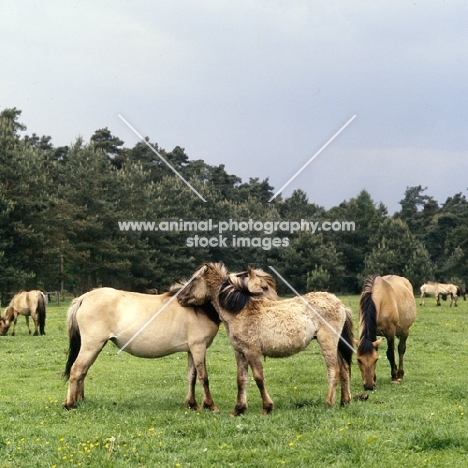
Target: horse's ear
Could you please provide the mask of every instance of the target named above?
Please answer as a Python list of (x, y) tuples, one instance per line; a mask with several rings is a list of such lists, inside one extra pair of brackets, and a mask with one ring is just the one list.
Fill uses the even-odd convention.
[(378, 349), (379, 345), (382, 343), (383, 339), (384, 338), (381, 338), (377, 340), (372, 343), (375, 349)]
[(250, 267), (252, 266), (248, 265), (247, 270), (248, 276), (251, 277), (254, 275), (254, 270)]

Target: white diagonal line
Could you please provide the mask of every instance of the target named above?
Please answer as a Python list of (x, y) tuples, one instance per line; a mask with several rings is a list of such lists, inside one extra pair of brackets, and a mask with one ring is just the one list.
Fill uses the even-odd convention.
[(173, 166), (171, 166), (161, 154), (145, 139), (143, 137), (130, 123), (119, 114), (118, 113), (118, 117), (138, 136), (157, 156), (177, 175), (196, 195), (204, 202), (208, 202), (204, 198)]
[(270, 202), (278, 195), (298, 176), (317, 156), (337, 137), (356, 117), (355, 114), (345, 125), (328, 140), (326, 144), (321, 147), (298, 171), (267, 201)]
[(196, 271), (194, 274), (175, 295), (160, 308), (141, 328), (120, 348), (117, 354), (119, 354), (139, 335), (158, 315), (174, 300), (175, 300), (185, 287), (189, 285), (195, 278), (205, 270), (205, 266)]
[(315, 313), (330, 329), (334, 333), (355, 353), (353, 346), (344, 339), (329, 323), (329, 322), (322, 317), (304, 298), (304, 297), (297, 292), (293, 286), (289, 284), (275, 268), (271, 266), (268, 266), (294, 293), (297, 297), (301, 299), (307, 307)]

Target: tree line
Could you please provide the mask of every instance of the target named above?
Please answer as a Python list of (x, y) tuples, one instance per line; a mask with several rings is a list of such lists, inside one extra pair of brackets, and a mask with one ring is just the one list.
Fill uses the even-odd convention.
[[(68, 291), (76, 295), (101, 285), (137, 291), (154, 288), (163, 291), (176, 281), (190, 276), (198, 265), (207, 261), (223, 261), (231, 271), (244, 270), (248, 264), (266, 269), (273, 265), (297, 291), (326, 290), (336, 292), (359, 292), (363, 279), (371, 274), (398, 274), (408, 277), (416, 289), (428, 279), (463, 285), (468, 273), (468, 202), (461, 192), (449, 198), (441, 205), (420, 186), (407, 188), (400, 203), (401, 210), (390, 216), (384, 204), (374, 202), (366, 190), (328, 210), (310, 201), (303, 189), (295, 190), (290, 197), (277, 197), (268, 204), (275, 191), (267, 179), (250, 178), (248, 182), (227, 172), (223, 164), (212, 166), (201, 160), (191, 160), (180, 146), (169, 152), (146, 139), (177, 172), (203, 196), (205, 203), (142, 141), (130, 149), (106, 128), (97, 130), (87, 143), (80, 137), (70, 146), (54, 147), (51, 136), (26, 135), (26, 125), (20, 122), (21, 110), (10, 108), (0, 112), (0, 289), (3, 301), (17, 290), (38, 288), (47, 291)], [(278, 229), (273, 232), (231, 232), (221, 239), (217, 232), (187, 232), (172, 230), (121, 230), (118, 224), (124, 221), (202, 221), (208, 219), (269, 222)], [(285, 232), (277, 223), (302, 220), (317, 223), (352, 220), (356, 229)], [(278, 280), (278, 291), (286, 294), (290, 290)], [(193, 239), (196, 234), (200, 242), (194, 247)]]

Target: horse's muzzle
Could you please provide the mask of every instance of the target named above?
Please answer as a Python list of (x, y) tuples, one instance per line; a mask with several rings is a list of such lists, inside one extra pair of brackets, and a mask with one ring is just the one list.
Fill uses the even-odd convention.
[(375, 383), (371, 384), (373, 385), (363, 384), (364, 389), (370, 391), (375, 390), (376, 386), (376, 384)]

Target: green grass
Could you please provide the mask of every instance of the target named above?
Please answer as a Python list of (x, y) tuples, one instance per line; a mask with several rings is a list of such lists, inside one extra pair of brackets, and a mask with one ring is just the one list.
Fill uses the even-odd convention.
[[(235, 419), (228, 416), (234, 407), (236, 391), (236, 373), (234, 357), (223, 327), (208, 352), (208, 367), (212, 392), (220, 413), (185, 410), (183, 403), (186, 392), (186, 354), (178, 354), (155, 360), (138, 359), (124, 353), (117, 355), (117, 347), (108, 344), (92, 367), (86, 380), (86, 400), (75, 411), (65, 411), (62, 406), (67, 388), (61, 376), (64, 367), (67, 344), (65, 322), (66, 306), (49, 306), (45, 337), (28, 336), (23, 317), (18, 321), (17, 336), (0, 337), (0, 467), (36, 467), (69, 466), (112, 467), (209, 467), (213, 466), (256, 467), (345, 467), (392, 466), (407, 467), (464, 466), (468, 451), (468, 402), (466, 388), (468, 365), (468, 303), (460, 300), (458, 308), (449, 309), (447, 302), (437, 309), (429, 297), (425, 307), (418, 306), (418, 318), (411, 331), (406, 357), (405, 380), (398, 386), (390, 385), (388, 364), (385, 358), (386, 343), (382, 344), (377, 370), (378, 386), (366, 402), (354, 402), (347, 408), (324, 409), (327, 386), (324, 362), (316, 341), (304, 352), (291, 358), (278, 360), (267, 359), (264, 365), (269, 393), (276, 405), (271, 415), (262, 418), (260, 396), (252, 379), (249, 385), (249, 409), (244, 416)], [(352, 395), (363, 392), (357, 364), (353, 363)], [(356, 312), (357, 296), (347, 297), (341, 299)]]

